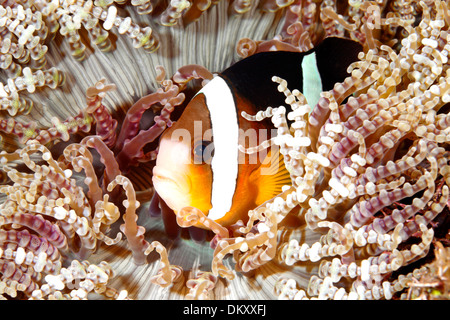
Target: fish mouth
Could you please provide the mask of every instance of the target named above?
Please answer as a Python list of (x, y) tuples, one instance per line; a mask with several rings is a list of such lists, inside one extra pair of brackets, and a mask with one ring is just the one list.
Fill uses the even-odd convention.
[(164, 170), (159, 169), (161, 168), (155, 167), (153, 170), (153, 174), (152, 179), (155, 180), (155, 179), (159, 181), (165, 182), (171, 182), (175, 183), (175, 181), (166, 174), (165, 174)]
[(190, 182), (188, 178), (183, 175), (170, 170), (165, 169), (158, 166), (153, 167), (153, 176), (152, 178), (153, 182), (158, 184), (160, 183), (169, 184), (173, 184), (176, 188), (185, 192), (190, 192)]

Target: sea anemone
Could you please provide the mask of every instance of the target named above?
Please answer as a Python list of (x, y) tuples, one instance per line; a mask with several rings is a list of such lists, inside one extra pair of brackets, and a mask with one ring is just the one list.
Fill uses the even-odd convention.
[[(7, 299), (86, 299), (90, 298), (137, 299), (369, 299), (448, 298), (449, 189), (450, 183), (449, 131), (450, 73), (448, 58), (450, 50), (450, 15), (448, 1), (237, 1), (162, 1), (6, 0), (0, 7), (0, 113), (1, 150), (0, 170), (0, 297)], [(180, 228), (170, 229), (155, 212), (151, 174), (158, 148), (158, 140), (197, 90), (232, 63), (262, 51), (308, 51), (328, 37), (344, 37), (359, 42), (364, 48), (350, 68), (348, 78), (322, 94), (316, 106), (309, 106), (301, 92), (274, 73), (274, 95), (285, 95), (287, 106), (271, 106), (256, 115), (243, 114), (250, 122), (270, 118), (279, 133), (252, 150), (240, 147), (242, 152), (252, 153), (270, 146), (279, 147), (293, 184), (285, 186), (281, 194), (248, 212), (248, 222), (224, 228), (195, 208), (183, 209), (173, 217)], [(212, 231), (213, 238), (203, 242), (190, 238), (187, 227), (200, 223)]]

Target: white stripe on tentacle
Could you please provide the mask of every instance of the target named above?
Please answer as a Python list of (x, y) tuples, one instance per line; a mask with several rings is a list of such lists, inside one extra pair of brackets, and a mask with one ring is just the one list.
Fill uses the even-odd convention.
[(238, 173), (238, 160), (239, 128), (234, 99), (231, 90), (223, 78), (217, 76), (198, 92), (204, 94), (206, 99), (206, 103), (210, 113), (211, 122), (214, 145), (214, 155), (211, 162), (213, 180), (212, 184), (211, 199), (212, 208), (209, 212), (208, 217), (214, 220), (220, 219), (231, 209), (233, 197), (235, 192)]

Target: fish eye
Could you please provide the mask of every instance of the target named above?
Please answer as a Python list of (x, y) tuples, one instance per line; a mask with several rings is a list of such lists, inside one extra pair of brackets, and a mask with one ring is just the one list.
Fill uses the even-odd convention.
[(194, 144), (193, 152), (194, 160), (194, 164), (202, 164), (209, 163), (212, 158), (214, 154), (214, 146), (212, 142), (213, 141), (201, 140)]

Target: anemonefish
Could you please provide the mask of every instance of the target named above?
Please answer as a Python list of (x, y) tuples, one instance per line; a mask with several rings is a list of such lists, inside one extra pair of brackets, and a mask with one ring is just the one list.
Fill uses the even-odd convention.
[[(321, 92), (332, 89), (335, 83), (343, 81), (348, 74), (347, 69), (350, 64), (355, 61), (362, 47), (356, 42), (339, 38), (327, 38), (319, 46), (305, 53), (276, 51), (258, 53), (236, 63), (216, 76), (195, 95), (186, 107), (181, 116), (161, 137), (156, 164), (153, 170), (153, 183), (157, 194), (166, 205), (175, 212), (187, 206), (198, 208), (206, 215), (226, 228), (241, 219), (245, 222), (248, 217), (248, 212), (281, 192), (282, 185), (291, 185), (290, 175), (285, 167), (278, 151), (269, 149), (264, 156), (252, 161), (251, 156), (242, 154), (237, 146), (241, 145), (248, 147), (254, 146), (271, 137), (273, 132), (273, 125), (269, 119), (259, 122), (246, 120), (242, 115), (242, 111), (253, 115), (269, 106), (276, 107), (286, 105), (285, 96), (277, 91), (275, 83), (270, 79), (275, 75), (286, 80), (290, 88), (301, 90), (311, 107), (317, 103)], [(252, 140), (254, 133), (258, 138)]]

